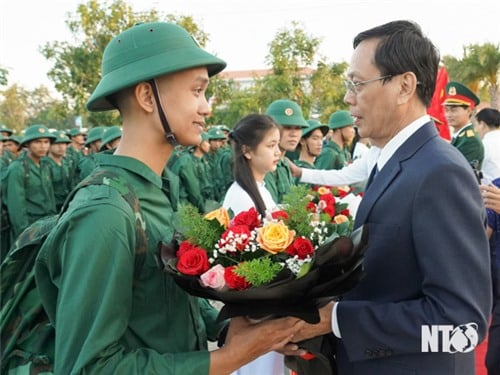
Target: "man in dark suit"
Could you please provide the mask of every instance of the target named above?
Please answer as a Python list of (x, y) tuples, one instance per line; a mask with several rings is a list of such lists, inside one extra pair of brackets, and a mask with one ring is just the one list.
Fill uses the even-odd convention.
[[(369, 138), (381, 151), (356, 216), (354, 227), (367, 226), (370, 233), (364, 263), (365, 277), (337, 303), (333, 302), (321, 309), (321, 322), (316, 325), (307, 325), (294, 338), (294, 342), (332, 332), (337, 338), (337, 365), (339, 375), (408, 374), (443, 375), (454, 374), (474, 375), (474, 347), (485, 337), (491, 305), (491, 285), (488, 243), (484, 226), (485, 212), (477, 182), (470, 166), (455, 148), (439, 137), (435, 126), (426, 113), (435, 86), (439, 57), (437, 49), (423, 34), (419, 26), (409, 21), (395, 21), (360, 33), (354, 40), (354, 51), (348, 72), (347, 90), (344, 100), (349, 106), (360, 136)], [(285, 354), (303, 354), (292, 343)]]

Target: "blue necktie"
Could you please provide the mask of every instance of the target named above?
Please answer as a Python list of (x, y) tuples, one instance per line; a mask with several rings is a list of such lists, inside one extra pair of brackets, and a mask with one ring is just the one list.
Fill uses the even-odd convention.
[(377, 164), (375, 164), (371, 172), (367, 182), (365, 190), (369, 187), (379, 172)]

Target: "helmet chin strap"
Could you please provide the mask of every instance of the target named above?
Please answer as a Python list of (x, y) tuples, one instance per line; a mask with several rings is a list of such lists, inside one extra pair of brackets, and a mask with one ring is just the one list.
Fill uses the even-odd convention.
[(176, 138), (169, 125), (161, 102), (159, 96), (159, 94), (155, 79), (151, 79), (149, 82), (152, 87), (154, 96), (158, 106), (160, 120), (165, 133), (165, 138), (172, 146), (176, 146), (179, 144)]

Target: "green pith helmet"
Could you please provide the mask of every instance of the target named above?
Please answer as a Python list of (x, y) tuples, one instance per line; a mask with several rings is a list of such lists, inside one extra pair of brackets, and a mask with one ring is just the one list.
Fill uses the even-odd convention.
[(480, 99), (467, 87), (460, 83), (451, 81), (446, 85), (446, 95), (444, 100), (443, 105), (448, 106), (468, 106), (472, 109), (473, 108), (480, 103)]
[(206, 141), (210, 140), (209, 139), (209, 136), (207, 132), (202, 132), (201, 137), (201, 142)]
[(349, 126), (353, 126), (354, 122), (354, 118), (351, 116), (349, 111), (345, 110), (340, 110), (335, 112), (330, 116), (329, 120), (329, 124), (328, 124), (330, 129), (337, 129)]
[(86, 133), (79, 128), (75, 127), (70, 129), (66, 132), (66, 135), (71, 138), (79, 135), (83, 135)]
[(89, 146), (92, 143), (96, 141), (101, 140), (105, 130), (105, 127), (99, 126), (93, 128), (89, 130), (85, 144), (85, 146)]
[(221, 130), (229, 133), (231, 130), (225, 125), (217, 125), (217, 128)]
[(52, 134), (56, 137), (53, 143), (55, 144), (62, 143), (71, 143), (71, 141), (64, 131), (54, 131), (50, 133)]
[(191, 68), (202, 67), (207, 67), (209, 77), (215, 75), (224, 69), (226, 65), (224, 61), (203, 50), (189, 33), (181, 27), (170, 23), (162, 22), (141, 23), (124, 31), (110, 41), (105, 49), (102, 60), (102, 78), (87, 103), (87, 108), (91, 111), (103, 111), (115, 109), (106, 97), (123, 89), (159, 76)]
[(100, 149), (100, 151), (102, 151), (106, 150), (106, 145), (110, 143), (116, 139), (121, 137), (122, 135), (122, 131), (120, 126), (112, 126), (107, 128), (106, 128), (102, 136), (102, 141)]
[(9, 136), (13, 134), (13, 130), (2, 124), (0, 124), (0, 133), (7, 133)]
[(308, 127), (308, 124), (304, 118), (302, 111), (300, 107), (296, 102), (290, 100), (280, 99), (271, 103), (266, 110), (266, 114), (272, 117), (275, 122), (282, 126), (298, 126), (304, 128)]
[(44, 125), (36, 124), (38, 125), (33, 125), (28, 127), (25, 131), (24, 136), (21, 142), (21, 146), (25, 145), (26, 143), (34, 140), (44, 138), (48, 138), (52, 143), (56, 138), (57, 137), (50, 133), (49, 129)]
[(305, 121), (310, 125), (306, 128), (302, 128), (302, 137), (304, 137), (308, 135), (317, 129), (320, 129), (324, 137), (328, 132), (329, 128), (328, 125), (322, 124), (317, 120), (312, 119)]
[(208, 130), (208, 139), (211, 140), (221, 140), (226, 139), (226, 135), (220, 129), (216, 127), (213, 127)]
[(18, 144), (19, 145), (21, 145), (22, 141), (22, 137), (18, 135), (13, 135), (9, 136), (7, 140), (9, 140)]

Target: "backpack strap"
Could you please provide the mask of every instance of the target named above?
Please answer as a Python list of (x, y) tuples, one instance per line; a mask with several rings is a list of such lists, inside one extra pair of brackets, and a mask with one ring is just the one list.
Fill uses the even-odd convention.
[(106, 185), (111, 187), (118, 191), (122, 197), (128, 204), (131, 208), (134, 214), (135, 221), (134, 223), (136, 234), (135, 253), (136, 255), (134, 271), (134, 281), (138, 277), (144, 264), (148, 243), (145, 228), (145, 223), (142, 214), (139, 201), (131, 185), (125, 179), (117, 173), (106, 169), (99, 169), (94, 171), (77, 185), (71, 192), (66, 199), (59, 214), (59, 218), (67, 209), (71, 201), (79, 190), (84, 187), (92, 185)]

